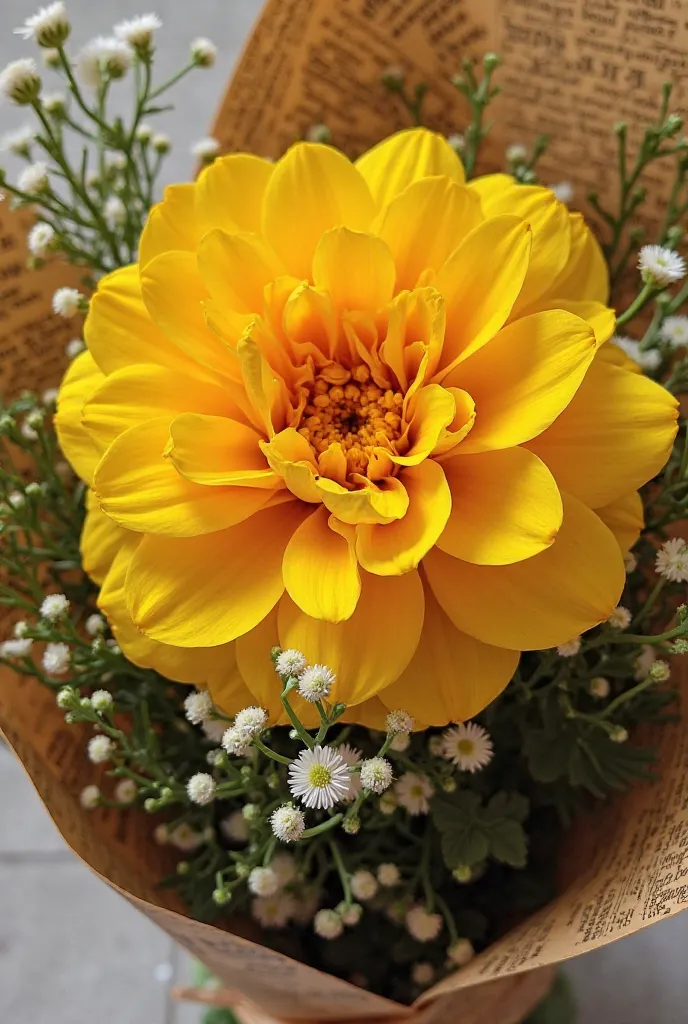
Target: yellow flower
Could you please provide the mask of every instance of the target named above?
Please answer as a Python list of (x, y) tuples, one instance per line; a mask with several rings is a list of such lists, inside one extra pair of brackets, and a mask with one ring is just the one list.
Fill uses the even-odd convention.
[(580, 214), (570, 214), (550, 191), (495, 174), (466, 185), (460, 160), (441, 136), (418, 128), (393, 136), (353, 163), (333, 148), (299, 143), (275, 164), (242, 153), (219, 159), (193, 184), (172, 187), (151, 214), (141, 240), (139, 263), (102, 279), (85, 325), (88, 350), (74, 362), (62, 386), (57, 421), (65, 454), (92, 489), (83, 541), (84, 566), (102, 586), (100, 603), (128, 657), (178, 680), (207, 686), (225, 711), (258, 702), (279, 720), (279, 686), (267, 653), (273, 644), (296, 649), (337, 672), (333, 698), (353, 705), (352, 718), (379, 726), (387, 708), (404, 707), (426, 726), (472, 717), (505, 687), (523, 650), (553, 647), (609, 618), (624, 584), (623, 553), (637, 537), (643, 516), (636, 489), (662, 468), (675, 435), (676, 402), (608, 342), (614, 327), (604, 260)]

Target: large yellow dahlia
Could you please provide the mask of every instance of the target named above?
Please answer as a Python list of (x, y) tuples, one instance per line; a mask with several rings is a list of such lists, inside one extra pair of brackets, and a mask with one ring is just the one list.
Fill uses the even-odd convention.
[(608, 342), (614, 327), (604, 260), (581, 215), (569, 212), (547, 188), (519, 185), (503, 174), (465, 183), (461, 162), (442, 136), (420, 129), (395, 134), (353, 163), (330, 146), (298, 143), (276, 164), (243, 153), (218, 159), (195, 183), (172, 187), (151, 214), (142, 237), (139, 262), (101, 280), (86, 323), (87, 351), (73, 363), (62, 386), (57, 423), (65, 452), (91, 489), (83, 545), (85, 568), (102, 587), (100, 604), (127, 656), (174, 679), (207, 687), (226, 712), (257, 701), (280, 720), (279, 686), (267, 654), (273, 644), (298, 649), (337, 672), (334, 697), (352, 706), (353, 720), (378, 725), (385, 709), (403, 706), (426, 725), (464, 719), (482, 709), (510, 680), (522, 650), (557, 646), (609, 617), (625, 584), (623, 555), (643, 524), (637, 489), (662, 467), (675, 435), (676, 402)]

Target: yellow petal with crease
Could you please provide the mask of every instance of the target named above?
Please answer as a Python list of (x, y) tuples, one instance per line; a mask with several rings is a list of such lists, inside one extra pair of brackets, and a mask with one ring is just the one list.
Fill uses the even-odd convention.
[(87, 495), (87, 512), (80, 540), (80, 546), (83, 569), (98, 585), (102, 585), (126, 536), (126, 532), (105, 515), (99, 507), (91, 491)]
[(241, 423), (222, 417), (190, 413), (173, 418), (169, 430), (170, 439), (166, 452), (179, 473), (187, 479), (196, 483), (213, 486), (229, 485), (250, 487), (273, 490), (284, 486), (283, 480), (270, 468), (259, 446), (260, 436), (255, 430)]
[(572, 301), (588, 301), (605, 305), (609, 298), (609, 270), (603, 253), (599, 243), (579, 212), (569, 213), (571, 240), (571, 246), (568, 260), (560, 275), (551, 285), (550, 294), (554, 297), (565, 298)]
[(353, 231), (347, 228), (333, 228), (324, 234), (318, 243), (314, 254), (312, 275), (315, 286), (329, 293), (335, 310), (365, 310), (376, 311), (391, 300), (395, 283), (395, 267), (392, 255), (384, 241), (371, 235)]
[(307, 441), (293, 428), (287, 428), (274, 436), (269, 443), (261, 442), (260, 446), (270, 467), (285, 480), (286, 485), (295, 496), (306, 502), (317, 503), (322, 502), (322, 496), (316, 481), (318, 470), (313, 451)]
[(390, 459), (399, 466), (412, 466), (418, 464), (427, 458), (446, 434), (446, 430), (454, 421), (456, 414), (456, 406), (454, 396), (449, 390), (436, 384), (429, 384), (417, 392), (413, 406), (413, 412), (407, 433), (408, 447), (407, 454), (402, 456), (390, 454)]
[(248, 154), (231, 154), (216, 159), (211, 166), (202, 171), (196, 183), (196, 207), (200, 236), (214, 228), (220, 228), (226, 231), (238, 231), (259, 232), (261, 226), (262, 206), (265, 192), (275, 167), (270, 161)]
[(141, 236), (139, 247), (139, 265), (143, 267), (161, 253), (172, 250), (182, 250), (195, 251), (199, 237), (199, 232), (196, 213), (196, 183), (184, 183), (166, 186), (163, 201), (153, 206)]
[(411, 128), (397, 133), (379, 143), (356, 160), (356, 166), (367, 183), (377, 207), (383, 208), (412, 183), (423, 178), (442, 175), (462, 185), (465, 180), (463, 166), (459, 158), (444, 136), (424, 128)]
[(316, 482), (323, 503), (341, 522), (353, 525), (364, 523), (385, 523), (400, 519), (406, 514), (409, 502), (407, 491), (399, 479), (392, 477), (386, 478), (375, 484), (362, 477), (359, 482), (362, 486), (353, 490), (348, 490), (337, 482), (326, 477), (319, 477)]
[(354, 612), (359, 598), (361, 587), (356, 556), (348, 540), (329, 526), (330, 512), (321, 505), (294, 532), (285, 551), (283, 569), (285, 587), (291, 598), (305, 614), (317, 619), (335, 623), (350, 618)]
[(624, 554), (630, 550), (638, 540), (645, 523), (643, 502), (638, 492), (631, 493), (601, 508), (594, 509), (596, 513), (614, 535), (621, 549)]
[(213, 229), (202, 238), (198, 247), (198, 269), (207, 288), (220, 308), (243, 313), (261, 313), (263, 309), (265, 286), (283, 273), (283, 269), (275, 254), (258, 234), (243, 232), (230, 233), (220, 229)]
[(90, 484), (103, 449), (96, 445), (91, 437), (83, 428), (82, 419), (84, 405), (92, 393), (105, 378), (89, 352), (82, 352), (73, 360), (66, 373), (60, 389), (54, 421), (60, 448), (81, 479)]

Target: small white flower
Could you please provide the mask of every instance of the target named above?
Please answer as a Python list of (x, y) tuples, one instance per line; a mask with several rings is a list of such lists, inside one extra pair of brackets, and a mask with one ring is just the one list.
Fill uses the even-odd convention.
[(411, 739), (409, 733), (397, 733), (393, 738), (390, 745), (390, 749), (396, 752), (401, 753), (407, 750), (411, 743)]
[(104, 618), (101, 615), (94, 613), (87, 618), (85, 622), (85, 628), (87, 633), (92, 637), (101, 635), (105, 631), (106, 625)]
[(268, 896), (262, 896), (253, 900), (251, 904), (251, 915), (265, 928), (284, 928), (297, 913), (297, 904), (293, 897), (281, 892)]
[(429, 799), (434, 795), (434, 787), (428, 778), (424, 775), (406, 771), (395, 784), (394, 790), (398, 803), (411, 815), (427, 814), (429, 810)]
[(388, 816), (394, 813), (398, 806), (398, 800), (396, 794), (393, 790), (388, 790), (383, 793), (378, 802), (378, 808), (383, 815)]
[(606, 699), (609, 695), (611, 691), (611, 686), (609, 680), (604, 677), (594, 677), (590, 682), (589, 687), (590, 693), (599, 699)]
[(281, 652), (277, 658), (275, 664), (276, 671), (282, 678), (299, 677), (306, 667), (307, 663), (305, 656), (299, 651), (295, 649), (288, 649)]
[(527, 161), (528, 151), (525, 145), (519, 143), (515, 143), (508, 146), (505, 153), (508, 164), (521, 164)]
[(377, 872), (377, 879), (380, 884), (385, 887), (395, 887), (399, 882), (401, 877), (399, 869), (395, 863), (384, 863), (379, 865)]
[(48, 48), (42, 50), (42, 59), (45, 66), (52, 69), (59, 69), (61, 66), (61, 61), (59, 51), (53, 48)]
[(138, 793), (138, 788), (133, 779), (122, 779), (117, 784), (114, 791), (115, 799), (121, 803), (126, 804), (130, 804), (135, 800)]
[(608, 623), (612, 628), (622, 630), (626, 629), (630, 624), (632, 617), (631, 612), (624, 606), (618, 605), (611, 614), (608, 619)]
[(391, 785), (393, 777), (392, 764), (385, 758), (379, 756), (364, 760), (361, 764), (360, 773), (360, 781), (362, 786), (366, 789), (378, 795), (384, 792)]
[(381, 81), (388, 86), (397, 88), (404, 84), (406, 76), (405, 69), (399, 65), (390, 65), (381, 72)]
[(90, 699), (92, 707), (99, 715), (110, 711), (113, 707), (114, 703), (112, 695), (108, 690), (102, 689), (98, 689), (92, 692)]
[(152, 136), (151, 143), (156, 152), (163, 154), (168, 153), (172, 144), (170, 136), (161, 132), (157, 132)]
[(219, 719), (210, 718), (202, 723), (201, 728), (207, 739), (214, 743), (221, 744), (227, 731), (227, 723)]
[(95, 764), (99, 764), (107, 762), (110, 758), (115, 745), (113, 741), (105, 735), (100, 734), (91, 738), (88, 743), (87, 752), (89, 760)]
[(428, 962), (418, 962), (413, 965), (411, 974), (412, 980), (416, 985), (425, 987), (431, 983), (435, 974), (435, 970), (432, 964)]
[(427, 912), (424, 907), (418, 905), (413, 907), (406, 913), (405, 920), (407, 929), (414, 939), (421, 942), (435, 941), (442, 929), (443, 921), (440, 914)]
[(149, 123), (141, 122), (136, 129), (135, 134), (136, 140), (143, 143), (146, 143), (152, 138), (153, 130)]
[(19, 105), (25, 105), (33, 102), (39, 97), (41, 82), (35, 61), (29, 58), (22, 58), (7, 65), (0, 73), (0, 99), (6, 98)]
[(316, 933), (319, 937), (329, 940), (337, 939), (343, 932), (343, 923), (340, 916), (336, 911), (329, 909), (322, 909), (317, 912), (313, 920), (313, 926)]
[(126, 220), (127, 212), (125, 204), (119, 196), (108, 196), (103, 208), (103, 215), (108, 226), (112, 228), (122, 224)]
[(12, 491), (8, 496), (7, 501), (11, 508), (16, 509), (22, 508), (25, 504), (25, 495), (18, 491)]
[(203, 844), (204, 838), (202, 833), (195, 830), (186, 822), (183, 822), (171, 831), (167, 830), (169, 843), (183, 852), (191, 852), (197, 849)]
[(569, 181), (563, 181), (551, 186), (551, 190), (555, 196), (555, 198), (566, 205), (568, 205), (574, 199), (574, 189), (572, 183)]
[(269, 866), (276, 877), (278, 882), (279, 888), (283, 888), (295, 879), (297, 872), (297, 867), (295, 858), (290, 854), (285, 851), (274, 856), (271, 861)]
[(270, 896), (275, 894), (279, 890), (280, 886), (278, 878), (274, 871), (269, 867), (255, 867), (249, 874), (247, 883), (250, 891), (255, 895), (260, 896)]
[[(348, 767), (351, 769), (356, 768), (360, 765), (361, 759), (361, 751), (346, 743), (340, 745), (335, 748)], [(361, 790), (361, 779), (359, 771), (350, 771), (350, 780), (347, 792), (342, 801), (348, 803), (353, 802)]]
[(493, 758), (493, 744), (487, 731), (477, 724), (472, 722), (466, 722), (449, 729), (442, 735), (443, 745), (442, 756), (456, 765), (462, 770), (474, 773), (487, 766)]
[(23, 26), (14, 30), (15, 34), (20, 35), (25, 41), (34, 40), (40, 47), (55, 48), (60, 47), (68, 38), (70, 31), (70, 26), (64, 2), (57, 0), (45, 7), (39, 9), (37, 13), (26, 19)]
[(374, 875), (369, 871), (365, 870), (359, 870), (354, 872), (350, 879), (351, 891), (356, 899), (363, 902), (373, 899), (377, 893), (378, 889), (378, 882)]
[(190, 47), (192, 59), (198, 67), (211, 67), (215, 62), (217, 54), (217, 48), (208, 38), (200, 37), (193, 40)]
[(7, 658), (18, 657), (24, 657), (28, 655), (33, 645), (33, 640), (29, 638), (19, 638), (7, 640), (0, 644), (0, 656)]
[(46, 407), (55, 407), (59, 394), (59, 388), (47, 388), (42, 392), (41, 400)]
[(54, 622), (68, 612), (70, 603), (64, 594), (58, 593), (49, 595), (43, 600), (40, 609), (40, 616), (52, 622)]
[(655, 660), (650, 669), (648, 674), (651, 679), (656, 682), (664, 682), (668, 681), (671, 675), (670, 665), (665, 660)]
[(20, 639), (26, 637), (30, 627), (28, 623), (24, 620), (19, 620), (14, 624), (13, 631), (13, 636)]
[(443, 739), (441, 735), (432, 735), (428, 741), (428, 750), (431, 755), (437, 757), (442, 756), (443, 750)]
[(658, 245), (646, 245), (641, 248), (637, 265), (643, 280), (658, 287), (662, 287), (681, 280), (686, 274), (686, 265), (684, 260), (679, 254), (668, 248)]
[(292, 804), (283, 804), (274, 811), (270, 817), (271, 828), (275, 836), (283, 842), (287, 843), (299, 840), (305, 829), (305, 817), (302, 811)]
[(305, 138), (307, 142), (326, 144), (331, 140), (332, 134), (329, 128), (324, 123), (318, 123), (310, 126), (305, 133)]
[(194, 803), (203, 806), (212, 802), (215, 798), (217, 787), (216, 783), (212, 776), (207, 773), (196, 773), (187, 781), (187, 792), (190, 800)]
[(68, 359), (72, 360), (82, 352), (85, 348), (84, 342), (80, 339), (73, 339), (65, 346), (65, 353)]
[(88, 785), (82, 789), (79, 798), (80, 803), (82, 807), (87, 810), (94, 810), (99, 804), (101, 795), (98, 786), (94, 785)]
[(305, 669), (299, 678), (298, 691), (303, 698), (311, 702), (319, 701), (328, 697), (336, 678), (335, 674), (326, 666), (316, 664)]
[(461, 133), (453, 133), (446, 137), (448, 144), (459, 154), (463, 153), (466, 145), (465, 138)]
[(230, 841), (239, 844), (247, 842), (249, 837), (249, 827), (241, 811), (234, 811), (221, 821), (220, 828), (224, 836)]
[(35, 139), (34, 131), (31, 126), (26, 125), (4, 134), (0, 137), (0, 152), (9, 152), (19, 156), (28, 156), (32, 145)]
[(557, 654), (561, 657), (566, 658), (573, 657), (579, 653), (582, 641), (580, 637), (575, 637), (568, 641), (556, 647)]
[(660, 334), (661, 339), (675, 347), (684, 347), (688, 346), (688, 316), (683, 315), (667, 316), (661, 325)]
[(624, 558), (624, 562), (625, 568), (627, 574), (634, 572), (637, 567), (638, 563), (636, 556), (630, 551), (625, 554)]
[(43, 667), (47, 674), (52, 677), (58, 677), (67, 673), (70, 664), (71, 656), (69, 647), (64, 643), (48, 643), (45, 648), (42, 660)]
[(213, 702), (210, 695), (206, 690), (189, 694), (184, 701), (185, 715), (188, 721), (195, 725), (199, 725), (208, 719), (213, 710)]
[(390, 711), (386, 718), (386, 729), (388, 733), (396, 734), (405, 733), (411, 733), (415, 728), (415, 719), (405, 711), (401, 709)]
[(337, 906), (336, 911), (340, 917), (343, 924), (348, 927), (354, 927), (359, 924), (363, 913), (363, 908), (357, 903), (347, 905), (344, 901)]
[(243, 737), (248, 741), (259, 734), (266, 726), (268, 718), (267, 712), (262, 707), (254, 706), (249, 706), (236, 714), (233, 728), (239, 736)]
[(125, 170), (128, 161), (126, 154), (120, 151), (109, 151), (105, 153), (104, 160), (105, 168), (109, 171)]
[(327, 809), (339, 801), (344, 799), (348, 792), (351, 780), (351, 771), (340, 753), (332, 747), (318, 745), (313, 749), (304, 749), (288, 767), (288, 783), (291, 793), (308, 807), (319, 809)]
[(154, 33), (163, 26), (158, 16), (154, 14), (144, 14), (121, 22), (114, 27), (114, 32), (116, 37), (139, 52), (146, 54), (150, 52)]
[(615, 335), (612, 339), (613, 343), (619, 347), (644, 370), (648, 372), (653, 372), (659, 367), (662, 361), (661, 353), (656, 349), (649, 349), (641, 350), (637, 341), (628, 337)]
[(640, 653), (635, 661), (634, 679), (637, 681), (643, 681), (648, 675), (656, 659), (655, 649), (650, 645), (643, 645)]
[(655, 564), (656, 570), (663, 577), (673, 582), (688, 582), (688, 544), (680, 537), (668, 539), (658, 551)]
[(613, 726), (609, 734), (609, 738), (612, 742), (620, 744), (625, 743), (629, 737), (628, 731), (622, 726), (618, 725)]
[(65, 96), (60, 93), (55, 92), (53, 93), (42, 94), (41, 101), (44, 110), (51, 115), (59, 115), (64, 113), (66, 109), (67, 103)]
[(474, 948), (468, 939), (462, 938), (450, 946), (448, 950), (448, 956), (451, 962), (459, 966), (464, 966), (474, 958), (475, 954)]
[(99, 36), (87, 43), (77, 56), (77, 74), (85, 86), (98, 90), (106, 77), (118, 79), (124, 76), (130, 67), (132, 56), (132, 49), (127, 43), (115, 37), (105, 37)]
[(46, 163), (42, 161), (36, 161), (22, 170), (17, 179), (17, 187), (20, 191), (29, 195), (34, 196), (48, 189), (49, 185), (48, 167)]
[(198, 160), (204, 162), (209, 161), (218, 154), (220, 147), (220, 142), (211, 136), (200, 139), (191, 146), (191, 154)]
[(166, 824), (160, 824), (154, 829), (153, 836), (156, 844), (163, 846), (168, 844), (170, 838), (168, 829)]
[(82, 298), (81, 293), (76, 289), (68, 287), (63, 287), (56, 290), (52, 298), (52, 307), (54, 313), (65, 318), (70, 318), (76, 315), (80, 309)]

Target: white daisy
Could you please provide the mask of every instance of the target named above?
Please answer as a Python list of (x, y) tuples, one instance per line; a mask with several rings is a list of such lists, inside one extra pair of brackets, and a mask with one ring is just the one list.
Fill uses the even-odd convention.
[(688, 544), (680, 537), (668, 539), (658, 551), (655, 564), (656, 570), (663, 577), (673, 582), (688, 582)]
[(265, 928), (273, 928), (277, 929), (284, 928), (295, 915), (297, 910), (297, 904), (293, 897), (280, 891), (270, 896), (261, 896), (253, 900), (251, 904), (251, 915)]
[(153, 132), (151, 125), (142, 121), (136, 129), (135, 134), (136, 140), (143, 143), (147, 143), (151, 139)]
[(632, 617), (631, 612), (624, 606), (618, 605), (611, 614), (607, 621), (612, 628), (622, 630), (626, 629), (630, 624)]
[(313, 920), (313, 926), (316, 934), (322, 938), (329, 940), (338, 938), (343, 933), (343, 924), (341, 918), (336, 911), (329, 909), (323, 909), (317, 912)]
[(288, 770), (288, 782), (291, 793), (309, 807), (320, 809), (328, 809), (347, 795), (351, 779), (351, 772), (343, 757), (334, 748), (317, 745), (313, 750), (307, 749), (301, 752), (298, 758), (291, 763)]
[(162, 132), (157, 132), (152, 136), (151, 143), (156, 152), (162, 155), (168, 153), (171, 148), (172, 142), (170, 136)]
[(406, 771), (395, 784), (394, 790), (398, 803), (411, 815), (427, 814), (429, 810), (429, 799), (434, 795), (434, 787), (428, 778), (424, 775)]
[(667, 316), (661, 325), (660, 334), (661, 339), (675, 347), (684, 347), (688, 346), (688, 316), (683, 315)]
[(211, 775), (207, 773), (196, 773), (187, 781), (187, 793), (192, 803), (203, 806), (209, 804), (214, 801), (216, 795), (217, 785), (215, 781)]
[(17, 186), (18, 190), (29, 195), (34, 196), (48, 189), (50, 184), (48, 173), (48, 167), (46, 163), (42, 161), (37, 161), (24, 168), (19, 175), (17, 181)]
[(493, 744), (487, 731), (477, 724), (472, 722), (466, 722), (449, 729), (443, 735), (443, 747), (442, 756), (456, 765), (462, 770), (474, 773), (487, 766), (493, 758)]
[(328, 697), (336, 678), (335, 674), (325, 665), (316, 664), (310, 666), (303, 671), (298, 682), (298, 692), (305, 699), (310, 702), (320, 701)]
[(283, 804), (274, 811), (270, 817), (271, 828), (275, 836), (283, 842), (287, 843), (299, 840), (305, 829), (305, 818), (303, 812), (292, 804)]
[(420, 942), (427, 942), (434, 941), (442, 931), (443, 921), (441, 915), (436, 913), (430, 913), (422, 906), (418, 905), (413, 907), (406, 913), (405, 920), (407, 929), (414, 939)]
[(353, 873), (350, 880), (351, 889), (352, 893), (357, 900), (364, 902), (373, 899), (377, 893), (378, 889), (378, 882), (374, 875), (369, 871), (361, 869)]
[(60, 47), (68, 38), (70, 31), (70, 26), (64, 2), (57, 0), (45, 7), (39, 9), (37, 13), (26, 19), (23, 26), (14, 30), (15, 34), (20, 35), (25, 41), (34, 40), (40, 47), (53, 48)]
[(406, 77), (405, 69), (399, 65), (390, 65), (382, 71), (380, 78), (382, 82), (388, 87), (397, 88), (404, 84)]
[[(361, 751), (348, 744), (341, 744), (335, 748), (346, 764), (350, 769), (359, 766), (361, 761)], [(342, 802), (348, 803), (352, 802), (358, 796), (362, 787), (360, 773), (357, 769), (356, 771), (350, 771), (350, 780), (348, 790)]]
[(374, 757), (365, 760), (361, 763), (360, 774), (360, 784), (366, 789), (378, 795), (388, 789), (391, 784), (393, 776), (392, 765), (385, 757)]
[(80, 339), (73, 339), (65, 346), (65, 353), (68, 359), (73, 359), (85, 349), (85, 343)]
[(556, 651), (559, 656), (565, 658), (573, 657), (579, 653), (582, 642), (580, 637), (574, 637), (571, 640), (557, 646)]
[(398, 800), (396, 794), (393, 790), (388, 790), (383, 793), (378, 802), (378, 808), (383, 815), (388, 816), (392, 815), (396, 810), (398, 806)]
[(131, 47), (125, 42), (115, 37), (105, 37), (99, 36), (87, 43), (77, 56), (77, 73), (82, 82), (90, 88), (97, 89), (101, 86), (105, 77), (116, 79), (123, 77), (129, 69), (133, 55)]
[(4, 134), (0, 138), (0, 151), (5, 152), (9, 152), (19, 156), (28, 156), (35, 137), (34, 131), (32, 127), (28, 125), (24, 126)]
[(393, 738), (390, 745), (391, 750), (401, 753), (407, 750), (411, 743), (411, 736), (407, 733), (397, 733)]
[(328, 126), (322, 123), (317, 123), (309, 126), (305, 134), (305, 138), (307, 142), (327, 144), (331, 139), (332, 134)]
[(637, 265), (644, 282), (653, 284), (659, 288), (681, 280), (686, 274), (686, 265), (684, 260), (679, 254), (668, 248), (658, 245), (646, 245), (641, 248)]
[(443, 746), (443, 739), (441, 735), (432, 735), (428, 741), (428, 750), (431, 755), (437, 757), (442, 756)]
[(132, 47), (138, 52), (147, 55), (150, 50), (154, 33), (163, 26), (159, 17), (154, 14), (144, 14), (118, 23), (114, 28), (115, 37)]
[(448, 956), (451, 962), (459, 966), (464, 966), (474, 958), (475, 952), (471, 943), (467, 938), (462, 938), (450, 946), (448, 950)]
[(276, 671), (282, 678), (297, 677), (303, 672), (306, 667), (307, 663), (305, 656), (299, 651), (294, 649), (288, 649), (281, 652), (277, 658), (275, 664)]
[(249, 890), (255, 895), (260, 896), (270, 896), (275, 894), (280, 888), (278, 877), (271, 867), (254, 867), (249, 874), (247, 882)]
[(625, 336), (614, 335), (611, 341), (620, 348), (643, 369), (649, 372), (656, 370), (662, 362), (662, 357), (660, 352), (656, 349), (641, 350), (637, 341)]
[[(225, 728), (223, 722), (223, 730), (221, 740), (222, 745), (226, 752), (238, 757), (242, 757), (247, 754), (252, 742), (252, 737), (248, 737), (235, 727)], [(204, 723), (204, 730), (205, 726), (210, 723)]]
[(217, 54), (217, 47), (208, 38), (200, 37), (192, 41), (190, 49), (193, 61), (197, 66), (207, 68), (212, 66), (215, 62)]
[(35, 61), (29, 58), (22, 58), (7, 65), (0, 73), (0, 99), (6, 98), (19, 105), (26, 105), (35, 101), (39, 96), (41, 85), (41, 80), (38, 74)]
[(638, 563), (636, 556), (631, 552), (627, 552), (624, 557), (624, 561), (625, 569), (627, 574), (634, 572), (637, 567)]

